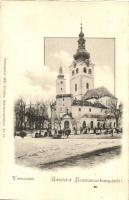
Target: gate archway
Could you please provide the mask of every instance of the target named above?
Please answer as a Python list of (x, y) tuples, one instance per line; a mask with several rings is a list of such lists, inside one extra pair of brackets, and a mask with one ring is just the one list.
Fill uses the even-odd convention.
[(64, 128), (66, 129), (70, 127), (69, 121), (65, 121), (64, 124)]

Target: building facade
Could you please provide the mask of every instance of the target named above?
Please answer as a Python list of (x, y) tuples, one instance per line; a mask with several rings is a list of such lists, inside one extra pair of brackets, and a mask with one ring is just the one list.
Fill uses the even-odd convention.
[(73, 56), (74, 59), (72, 64), (71, 64), (69, 68), (70, 70), (70, 92), (73, 96), (73, 98), (81, 99), (84, 94), (89, 90), (94, 88), (94, 66), (90, 59), (90, 55), (87, 51), (85, 45), (84, 33), (82, 31), (82, 25), (81, 27), (81, 31), (79, 34), (78, 44), (78, 48), (76, 52)]
[(59, 72), (56, 82), (56, 98), (55, 109), (56, 119), (60, 122), (60, 126), (62, 130), (69, 127), (72, 131), (76, 129), (78, 131), (85, 128), (91, 128), (89, 129), (100, 128), (116, 128), (116, 121), (115, 117), (111, 111), (112, 105), (117, 107), (117, 98), (112, 94), (104, 87), (94, 88), (94, 66), (95, 66), (92, 62), (90, 58), (90, 54), (87, 50), (85, 45), (85, 41), (84, 34), (82, 30), (82, 25), (79, 35), (78, 43), (78, 47), (76, 52), (73, 56), (73, 61), (69, 68), (70, 78), (69, 82), (70, 86), (70, 94), (66, 94), (66, 82), (62, 67), (60, 65)]

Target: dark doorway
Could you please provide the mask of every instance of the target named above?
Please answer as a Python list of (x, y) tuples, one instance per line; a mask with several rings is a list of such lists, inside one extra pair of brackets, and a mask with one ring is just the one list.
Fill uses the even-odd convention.
[(90, 127), (92, 130), (94, 125), (92, 120), (90, 123)]
[(65, 129), (69, 128), (69, 121), (65, 121), (64, 123), (64, 127)]
[(103, 124), (103, 129), (105, 129), (105, 121)]

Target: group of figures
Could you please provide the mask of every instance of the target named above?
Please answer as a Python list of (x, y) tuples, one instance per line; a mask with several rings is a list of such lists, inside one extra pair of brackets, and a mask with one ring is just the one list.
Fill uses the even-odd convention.
[(49, 128), (42, 132), (43, 131), (36, 132), (35, 134), (35, 138), (44, 137), (51, 137), (55, 139), (64, 138), (68, 138), (70, 134), (71, 135), (75, 135), (88, 134), (105, 135), (110, 134), (112, 136), (113, 136), (115, 132), (116, 133), (118, 134), (122, 133), (122, 128), (105, 128), (99, 127), (101, 128), (96, 128), (96, 127), (91, 129), (91, 128), (86, 127), (84, 128), (80, 128), (79, 132), (74, 126), (74, 129), (72, 130), (68, 127), (69, 128), (59, 129), (54, 129), (53, 131)]

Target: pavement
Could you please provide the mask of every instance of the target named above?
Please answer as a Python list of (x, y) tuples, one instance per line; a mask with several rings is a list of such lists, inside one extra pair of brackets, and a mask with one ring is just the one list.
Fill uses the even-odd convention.
[(121, 146), (121, 141), (120, 137), (121, 136), (117, 137), (119, 135), (113, 137), (105, 135), (102, 136), (98, 135), (69, 135), (71, 136), (67, 139), (63, 139), (41, 138), (33, 138), (28, 136), (28, 137), (23, 138), (19, 137), (15, 137), (15, 155), (17, 164), (28, 166), (41, 168), (44, 166), (48, 166), (54, 163), (58, 163), (63, 161), (67, 161), (64, 163), (66, 164), (68, 159), (68, 161), (72, 158), (77, 159), (81, 157), (86, 157), (87, 155), (89, 156), (95, 152), (99, 151), (100, 153), (106, 151), (107, 154), (107, 152), (117, 148)]

